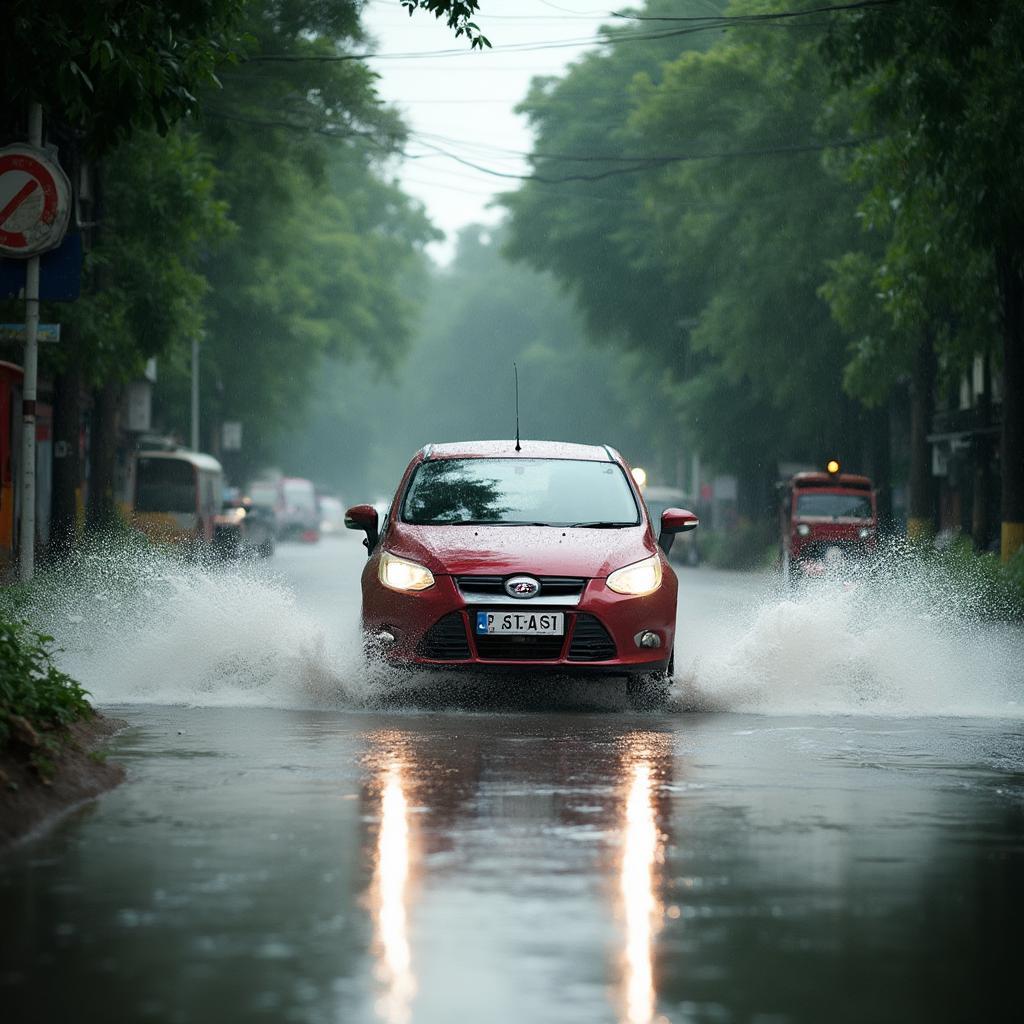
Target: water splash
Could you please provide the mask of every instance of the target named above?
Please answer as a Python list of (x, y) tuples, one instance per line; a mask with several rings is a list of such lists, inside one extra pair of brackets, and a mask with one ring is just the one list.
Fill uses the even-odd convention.
[[(299, 604), (293, 588), (266, 562), (193, 565), (129, 539), (96, 544), (34, 584), (17, 613), (57, 639), (60, 665), (82, 682), (100, 705), (142, 703), (303, 708), (364, 707), (506, 709), (546, 707), (622, 711), (628, 707), (620, 681), (575, 680), (530, 687), (528, 679), (472, 680), (461, 674), (430, 676), (429, 683), (382, 669), (366, 672), (352, 606), (344, 617), (332, 606), (327, 622)], [(726, 576), (683, 573), (681, 585), (683, 600), (672, 707), (676, 711), (734, 711), (769, 714), (938, 715), (1024, 718), (1024, 628), (992, 618), (984, 583), (897, 551), (857, 579), (827, 578), (788, 592), (751, 574), (714, 589)]]
[(84, 684), (99, 704), (158, 703), (215, 706), (257, 706), (302, 707), (360, 703), (368, 698), (354, 639), (333, 637), (323, 623), (298, 606), (293, 590), (264, 562), (233, 562), (204, 566), (187, 563), (172, 554), (116, 538), (92, 545), (68, 563), (40, 578), (19, 613), (57, 639), (59, 665)]
[(726, 710), (773, 714), (874, 714), (920, 716), (1024, 717), (1024, 628), (992, 617), (992, 592), (980, 574), (951, 570), (944, 563), (917, 558), (911, 552), (893, 550), (866, 572), (811, 581), (790, 591), (779, 588), (717, 622), (711, 634), (698, 638), (689, 658), (683, 660), (674, 691), (675, 705), (682, 710)]

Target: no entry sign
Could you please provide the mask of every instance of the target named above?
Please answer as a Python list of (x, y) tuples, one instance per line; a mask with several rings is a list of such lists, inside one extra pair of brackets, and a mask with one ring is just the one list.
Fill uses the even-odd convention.
[(13, 145), (0, 149), (0, 254), (13, 257), (27, 258), (56, 248), (61, 242), (67, 227), (71, 202), (71, 189), (67, 177), (55, 160), (43, 150), (27, 145)]

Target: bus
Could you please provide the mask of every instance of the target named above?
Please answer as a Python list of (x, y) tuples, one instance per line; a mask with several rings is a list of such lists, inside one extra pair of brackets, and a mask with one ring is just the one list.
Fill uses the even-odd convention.
[(133, 527), (154, 542), (174, 544), (197, 550), (212, 547), (215, 536), (215, 520), (222, 508), (223, 471), (220, 463), (210, 455), (183, 450), (140, 452), (137, 457), (134, 493), (131, 516)]

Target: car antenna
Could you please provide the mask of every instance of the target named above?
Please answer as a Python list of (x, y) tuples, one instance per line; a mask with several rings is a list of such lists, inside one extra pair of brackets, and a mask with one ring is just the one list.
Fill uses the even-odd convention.
[(518, 377), (518, 372), (517, 365), (514, 360), (513, 365), (514, 371), (515, 393), (516, 427), (516, 439), (515, 452), (521, 452), (519, 418), (519, 400)]

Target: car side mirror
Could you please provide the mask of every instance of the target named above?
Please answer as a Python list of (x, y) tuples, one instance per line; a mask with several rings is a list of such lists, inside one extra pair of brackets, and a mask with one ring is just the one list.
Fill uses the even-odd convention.
[(346, 512), (344, 522), (347, 529), (362, 530), (366, 535), (364, 543), (369, 555), (377, 545), (379, 538), (379, 527), (377, 510), (371, 505), (363, 504), (349, 508)]
[(671, 549), (677, 533), (693, 531), (699, 524), (699, 518), (693, 513), (687, 510), (678, 508), (669, 508), (664, 510), (661, 517), (660, 532), (658, 540), (659, 545), (667, 556)]

